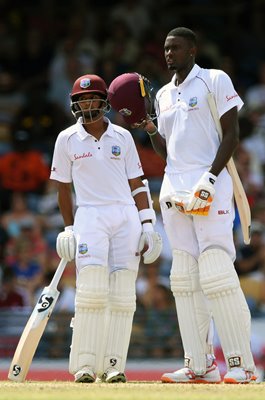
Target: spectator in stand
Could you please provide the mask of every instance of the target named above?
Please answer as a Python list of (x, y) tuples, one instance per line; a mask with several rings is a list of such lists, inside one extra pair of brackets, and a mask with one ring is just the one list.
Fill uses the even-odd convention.
[(17, 192), (12, 192), (9, 205), (9, 209), (2, 214), (0, 221), (1, 224), (11, 238), (19, 236), (21, 229), (22, 224), (26, 224), (31, 222), (33, 224), (38, 225), (42, 225), (41, 217), (31, 210), (29, 208), (27, 204), (26, 197), (25, 193)]
[(257, 316), (265, 306), (265, 226), (258, 221), (253, 220), (252, 225), (251, 241), (250, 245), (243, 245), (238, 248), (235, 266), (240, 279), (240, 283), (249, 305), (252, 316)]
[(110, 21), (109, 30), (112, 33), (106, 39), (102, 47), (102, 58), (105, 59), (113, 58), (116, 62), (116, 74), (122, 73), (124, 71), (133, 68), (135, 59), (138, 57), (140, 50), (140, 45), (139, 43), (132, 34), (130, 28), (123, 19), (119, 19), (114, 21)]
[(175, 311), (175, 303), (174, 298), (169, 286), (159, 283), (157, 283), (154, 287), (150, 296), (150, 304), (147, 308), (146, 313), (146, 322), (145, 329), (146, 345), (147, 357), (167, 358), (176, 357), (178, 358), (183, 357), (183, 349), (179, 332), (176, 328), (178, 325), (177, 317)]
[(261, 196), (264, 189), (264, 178), (261, 164), (259, 159), (252, 153), (246, 149), (243, 145), (239, 144), (234, 154), (234, 158), (237, 168), (239, 174), (248, 197), (251, 208), (255, 203)]
[(2, 266), (5, 255), (6, 245), (7, 244), (9, 240), (9, 236), (7, 230), (0, 224), (0, 279), (1, 281), (2, 271)]
[(72, 121), (72, 116), (69, 118), (69, 106), (70, 100), (69, 95), (72, 88), (72, 83), (78, 75), (82, 75), (83, 71), (83, 65), (82, 60), (78, 51), (78, 45), (75, 39), (71, 37), (65, 37), (62, 41), (58, 42), (53, 59), (51, 61), (48, 73), (48, 97), (51, 102), (56, 104), (64, 115), (67, 124)]
[(6, 267), (3, 271), (2, 282), (0, 279), (0, 309), (22, 307), (26, 305), (24, 299), (23, 295), (20, 293), (16, 286), (16, 278), (15, 274), (12, 269)]
[[(0, 66), (0, 156), (11, 150), (11, 140), (12, 124), (16, 116), (24, 104), (25, 100), (25, 96), (22, 89), (22, 83), (17, 79), (17, 74), (13, 73), (8, 70), (1, 69), (1, 63)], [(0, 33), (0, 41), (1, 39), (1, 32)], [(0, 30), (1, 31), (1, 25)]]
[(264, 115), (265, 113), (265, 60), (260, 60), (257, 70), (257, 74), (256, 83), (252, 85), (246, 90), (245, 97), (246, 106), (250, 109), (252, 110), (254, 109), (262, 111)]
[(32, 149), (41, 151), (50, 162), (54, 144), (57, 134), (65, 125), (68, 118), (57, 104), (49, 99), (45, 85), (43, 83), (35, 82), (34, 84), (28, 85), (27, 90), (24, 92), (26, 96), (26, 102), (21, 108), (14, 121), (14, 127), (28, 132), (31, 140), (30, 144)]
[(117, 20), (121, 21), (122, 19), (131, 31), (133, 35), (137, 40), (143, 36), (151, 25), (150, 7), (153, 3), (150, 3), (148, 9), (143, 1), (137, 0), (125, 0), (119, 3), (113, 7), (110, 13), (110, 21), (115, 23)]
[(8, 209), (11, 199), (12, 193), (16, 191), (25, 193), (28, 201), (32, 201), (30, 207), (35, 208), (35, 202), (40, 194), (41, 194), (49, 177), (50, 169), (48, 163), (46, 163), (41, 152), (31, 148), (31, 138), (28, 131), (14, 131), (13, 138), (13, 149), (9, 152), (0, 157), (0, 190), (2, 211)]
[(17, 281), (18, 286), (23, 293), (25, 300), (26, 305), (33, 307), (35, 304), (35, 294), (38, 288), (43, 285), (43, 277), (44, 275), (42, 267), (34, 257), (33, 251), (33, 247), (31, 242), (28, 238), (21, 235), (16, 240), (14, 248), (14, 259), (9, 266), (15, 274)]

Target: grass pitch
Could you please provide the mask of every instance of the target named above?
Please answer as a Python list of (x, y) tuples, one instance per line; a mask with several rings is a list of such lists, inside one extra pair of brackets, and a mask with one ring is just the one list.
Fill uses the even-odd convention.
[(60, 381), (44, 382), (28, 381), (24, 383), (17, 383), (6, 381), (0, 381), (0, 400), (57, 400), (61, 399), (66, 400), (207, 400), (264, 400), (265, 396), (265, 383), (244, 385), (226, 385), (222, 384), (214, 385), (209, 385), (203, 384), (199, 385), (191, 384), (187, 385), (183, 384), (163, 384), (159, 382), (134, 382), (114, 384), (77, 384), (73, 382)]

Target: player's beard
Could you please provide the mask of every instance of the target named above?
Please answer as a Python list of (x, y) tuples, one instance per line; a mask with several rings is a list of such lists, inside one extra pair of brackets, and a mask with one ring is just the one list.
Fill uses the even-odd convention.
[(104, 114), (103, 109), (94, 109), (90, 110), (84, 110), (81, 112), (82, 122), (84, 124), (90, 124), (95, 122), (102, 118)]

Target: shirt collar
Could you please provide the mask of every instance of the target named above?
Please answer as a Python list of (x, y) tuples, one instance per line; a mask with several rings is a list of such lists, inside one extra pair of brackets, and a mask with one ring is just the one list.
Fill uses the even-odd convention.
[[(179, 84), (179, 86), (184, 85), (185, 85), (190, 81), (196, 77), (201, 69), (197, 64), (195, 64), (183, 82)], [(172, 87), (173, 85), (175, 89), (176, 87), (175, 83), (176, 81), (176, 74), (174, 74), (171, 80)]]
[[(81, 140), (85, 140), (88, 136), (91, 137), (93, 137), (93, 135), (92, 135), (85, 130), (81, 122), (81, 118), (79, 118), (76, 123), (77, 130), (77, 134), (80, 138)], [(114, 132), (113, 127), (110, 121), (107, 117), (104, 116), (104, 121), (108, 123), (107, 130), (104, 132), (103, 136), (107, 135), (110, 136), (114, 136)]]

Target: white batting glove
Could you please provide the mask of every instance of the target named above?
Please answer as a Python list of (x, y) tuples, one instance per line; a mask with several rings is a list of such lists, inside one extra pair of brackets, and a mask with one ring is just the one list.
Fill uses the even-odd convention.
[(58, 234), (56, 242), (56, 249), (59, 256), (59, 257), (64, 259), (68, 261), (72, 261), (75, 257), (76, 249), (76, 242), (73, 230), (73, 226), (67, 226), (64, 231)]
[(162, 239), (159, 233), (155, 232), (152, 223), (143, 223), (142, 229), (143, 229), (140, 239), (139, 246), (139, 253), (143, 250), (145, 246), (148, 246), (148, 249), (142, 254), (143, 258), (144, 264), (150, 264), (154, 262), (160, 255), (162, 248)]
[(214, 185), (217, 178), (216, 176), (209, 172), (205, 172), (197, 183), (193, 188), (189, 201), (186, 207), (186, 212), (191, 214), (204, 215), (208, 215), (209, 210), (214, 197), (215, 192)]

